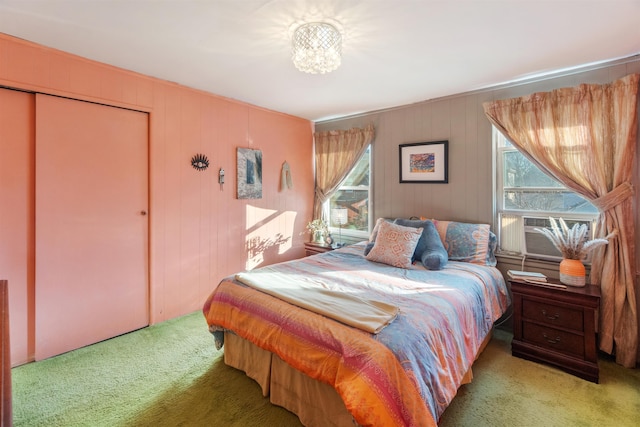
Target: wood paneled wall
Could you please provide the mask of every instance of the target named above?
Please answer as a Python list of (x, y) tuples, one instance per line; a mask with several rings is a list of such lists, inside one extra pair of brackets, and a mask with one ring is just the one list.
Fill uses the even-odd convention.
[[(485, 120), (481, 110), (481, 103), (491, 98), (487, 92), (462, 96), (451, 97), (343, 119), (316, 123), (316, 131), (360, 127), (373, 122), (376, 132), (372, 153), (373, 171), (373, 203), (372, 212), (375, 217), (400, 217), (421, 216), (443, 219), (476, 221), (490, 223), (492, 218), (491, 185), (491, 128), (489, 122)], [(399, 183), (399, 144), (436, 141), (449, 140), (448, 184)], [(489, 135), (489, 139), (477, 137), (485, 134)]]
[[(302, 257), (304, 253), (305, 225), (312, 217), (313, 189), (313, 123), (307, 120), (267, 110), (89, 60), (5, 35), (0, 34), (0, 86), (67, 97), (148, 112), (150, 121), (149, 132), (149, 241), (150, 323), (155, 323), (199, 309), (215, 285), (225, 276), (261, 265)], [(32, 301), (37, 284), (33, 274), (33, 226), (16, 238), (20, 247), (27, 246), (20, 261), (3, 262), (3, 254), (9, 253), (12, 243), (1, 239), (0, 270), (11, 286), (11, 304), (12, 336), (33, 337), (34, 313)], [(237, 200), (236, 195), (236, 151), (238, 147), (260, 149), (263, 154), (263, 198), (254, 200)], [(294, 189), (281, 191), (279, 187), (281, 167), (285, 160), (289, 163), (294, 181)], [(13, 365), (32, 360), (33, 344), (12, 348)], [(197, 153), (206, 154), (211, 164), (207, 171), (198, 172), (190, 166), (190, 158)], [(219, 167), (226, 171), (226, 183), (221, 187), (217, 181)], [(13, 191), (0, 182), (0, 201), (4, 192)], [(65, 296), (61, 295), (51, 304), (65, 304)], [(31, 197), (24, 188), (34, 184), (22, 185), (23, 197)]]
[[(493, 177), (492, 128), (483, 111), (482, 104), (488, 101), (516, 97), (536, 92), (578, 85), (582, 83), (607, 83), (632, 73), (640, 73), (640, 57), (567, 75), (530, 82), (461, 94), (371, 113), (316, 123), (316, 131), (362, 127), (369, 123), (374, 123), (376, 135), (373, 145), (373, 197), (372, 212), (375, 217), (399, 217), (422, 216), (438, 219), (488, 223), (493, 225)], [(449, 140), (449, 184), (429, 184), (399, 183), (399, 145), (404, 143)], [(636, 174), (636, 188), (640, 188), (640, 180)], [(636, 225), (640, 232), (640, 215)]]

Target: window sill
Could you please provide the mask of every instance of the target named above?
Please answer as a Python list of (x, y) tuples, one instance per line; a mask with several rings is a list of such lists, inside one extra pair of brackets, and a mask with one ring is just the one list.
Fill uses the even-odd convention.
[[(544, 260), (525, 257), (524, 266), (522, 262), (523, 256), (503, 253), (504, 254), (496, 254), (497, 263), (497, 267), (505, 277), (508, 270), (515, 270), (534, 271), (543, 273), (548, 277), (558, 279), (559, 277), (559, 265), (560, 261)], [(585, 263), (587, 277), (590, 273), (590, 264)]]

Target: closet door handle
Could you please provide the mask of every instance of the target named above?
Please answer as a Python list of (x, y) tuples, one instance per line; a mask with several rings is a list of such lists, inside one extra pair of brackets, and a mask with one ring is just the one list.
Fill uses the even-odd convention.
[(143, 210), (139, 213), (143, 216), (147, 215), (147, 211)]

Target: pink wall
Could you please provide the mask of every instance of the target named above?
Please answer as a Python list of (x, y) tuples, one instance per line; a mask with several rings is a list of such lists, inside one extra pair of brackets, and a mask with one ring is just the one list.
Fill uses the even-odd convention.
[[(312, 140), (313, 124), (306, 120), (267, 110), (92, 61), (0, 34), (0, 85), (9, 87), (91, 101), (149, 112), (150, 118), (149, 140), (150, 224), (149, 237), (150, 323), (156, 323), (199, 309), (215, 284), (225, 276), (241, 270), (303, 256), (305, 235), (300, 235), (312, 214), (313, 189)], [(32, 248), (26, 248), (27, 258), (18, 265), (5, 266), (0, 276), (9, 280), (11, 302), (12, 336), (32, 337), (35, 311), (28, 300), (37, 290), (37, 283), (32, 283)], [(263, 197), (256, 200), (237, 200), (236, 195), (236, 151), (238, 147), (261, 149), (263, 156)], [(11, 251), (12, 245), (33, 245), (33, 222), (21, 235), (0, 236), (0, 256)], [(279, 191), (280, 171), (284, 160), (290, 164), (294, 183), (293, 190)], [(201, 173), (190, 167), (190, 158), (197, 153), (206, 154), (210, 161), (210, 168)], [(32, 359), (32, 344), (29, 338), (14, 360), (22, 363)], [(0, 188), (0, 193), (31, 191), (31, 182), (17, 187), (23, 190)], [(226, 182), (222, 188), (216, 181), (219, 167), (226, 170)], [(65, 304), (65, 296), (61, 294), (55, 304)]]

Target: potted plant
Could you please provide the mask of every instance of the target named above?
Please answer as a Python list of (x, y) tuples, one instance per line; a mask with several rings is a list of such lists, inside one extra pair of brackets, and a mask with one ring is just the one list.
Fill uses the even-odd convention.
[(560, 264), (559, 269), (559, 274), (561, 283), (572, 286), (581, 287), (585, 285), (585, 268), (583, 262), (589, 252), (598, 247), (603, 245), (608, 244), (608, 239), (612, 237), (613, 233), (604, 238), (588, 240), (587, 237), (588, 227), (584, 224), (575, 223), (570, 229), (562, 217), (557, 222), (554, 218), (550, 217), (551, 228), (536, 228), (535, 230), (545, 235), (562, 255), (563, 259)]
[(306, 228), (311, 234), (311, 242), (322, 245), (327, 245), (326, 240), (329, 234), (329, 230), (327, 224), (321, 219), (315, 219), (307, 224)]

